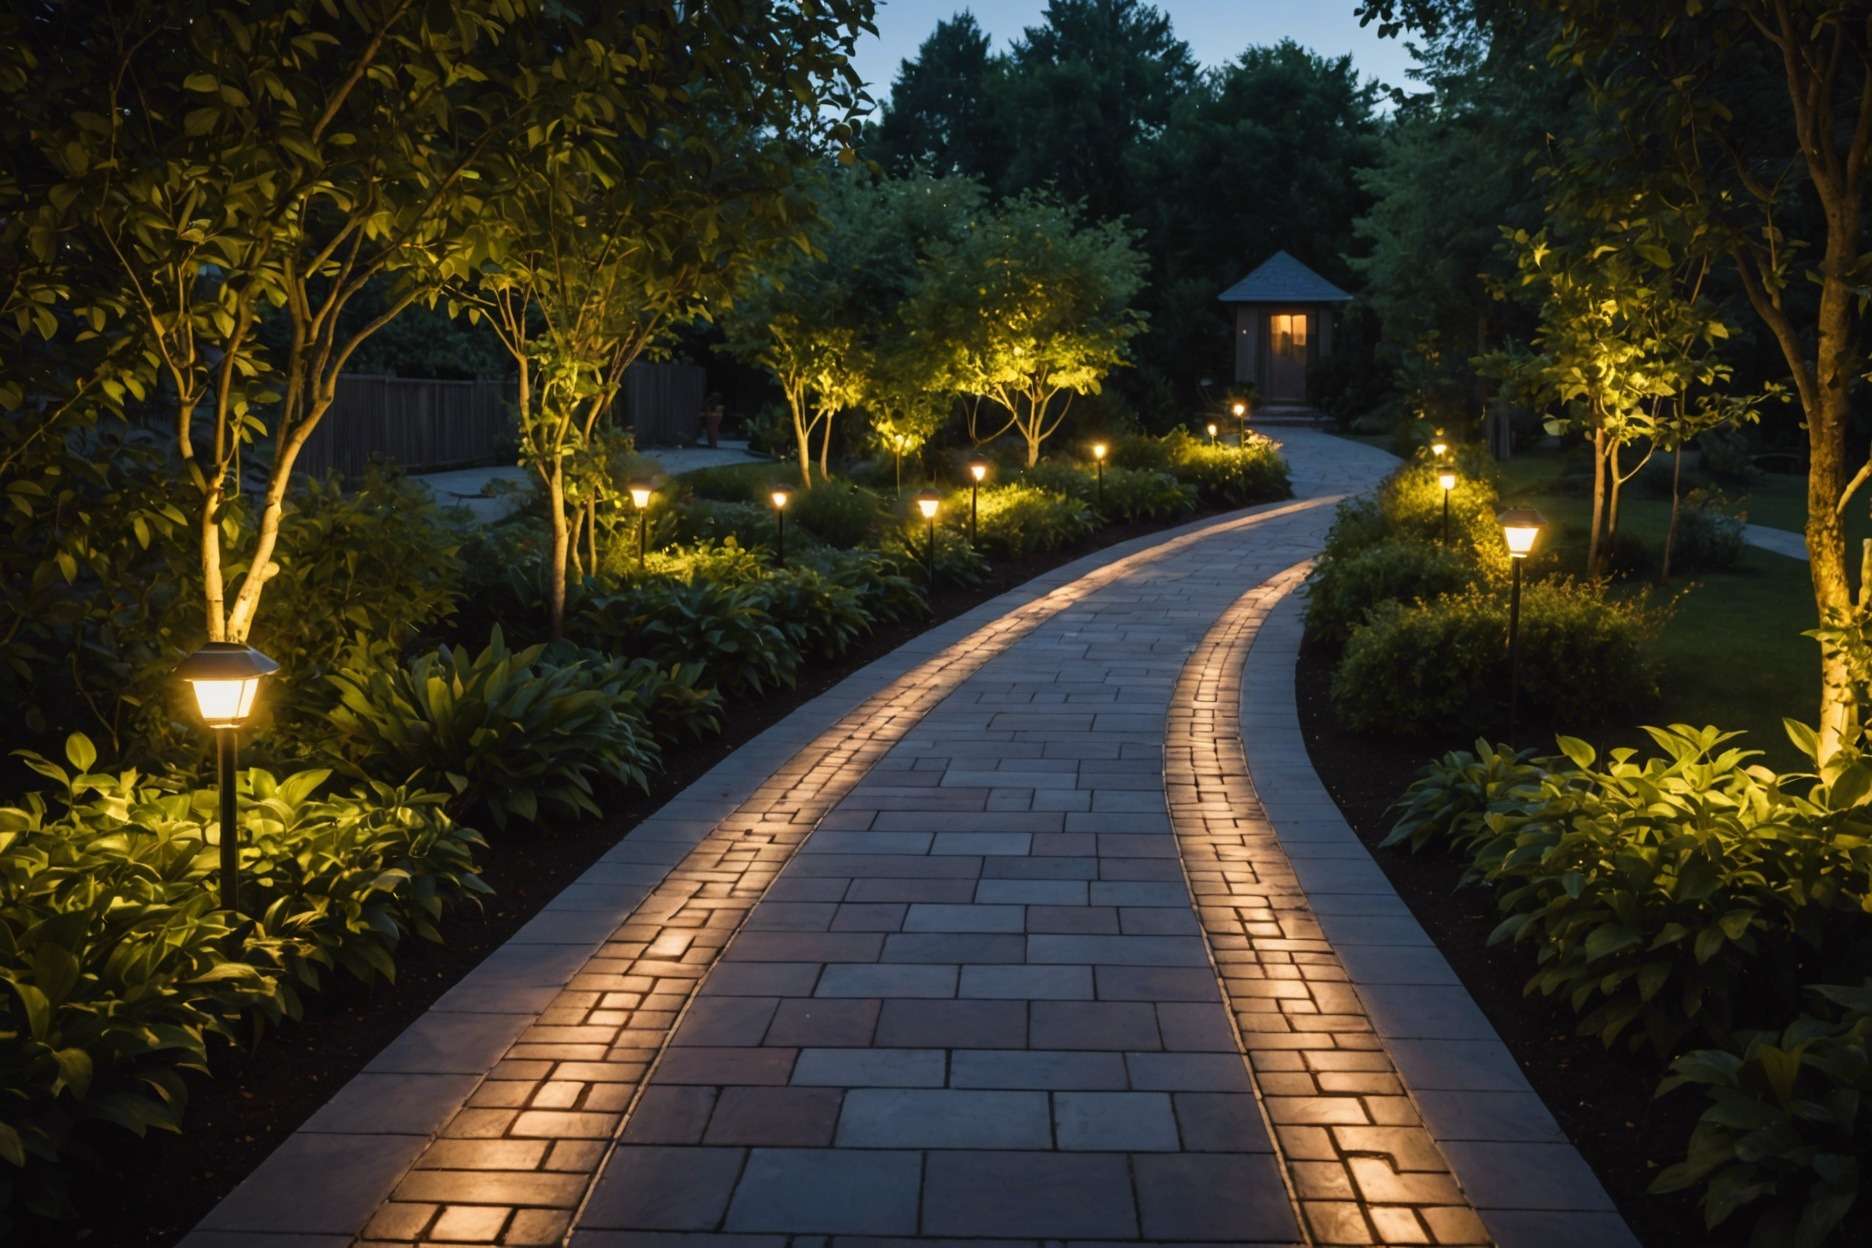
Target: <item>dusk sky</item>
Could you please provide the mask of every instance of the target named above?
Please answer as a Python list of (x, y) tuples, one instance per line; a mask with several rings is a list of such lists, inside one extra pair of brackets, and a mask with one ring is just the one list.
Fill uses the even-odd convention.
[[(1176, 34), (1188, 44), (1197, 60), (1207, 67), (1227, 62), (1249, 45), (1276, 43), (1286, 35), (1326, 56), (1350, 52), (1361, 73), (1392, 85), (1403, 85), (1412, 60), (1399, 39), (1379, 39), (1375, 26), (1361, 28), (1354, 13), (1354, 0), (1156, 0), (1156, 6), (1170, 15)], [(1001, 49), (1030, 25), (1038, 25), (1046, 0), (880, 0), (876, 20), (880, 38), (865, 38), (859, 45), (856, 65), (879, 97), (885, 96), (902, 60), (912, 57), (938, 21), (968, 8)]]

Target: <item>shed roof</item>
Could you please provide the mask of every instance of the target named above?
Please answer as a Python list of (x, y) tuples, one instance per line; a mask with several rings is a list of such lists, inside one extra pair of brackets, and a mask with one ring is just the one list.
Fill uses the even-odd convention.
[(1230, 303), (1320, 303), (1349, 301), (1354, 297), (1320, 276), (1284, 250), (1280, 250), (1218, 296), (1218, 301)]

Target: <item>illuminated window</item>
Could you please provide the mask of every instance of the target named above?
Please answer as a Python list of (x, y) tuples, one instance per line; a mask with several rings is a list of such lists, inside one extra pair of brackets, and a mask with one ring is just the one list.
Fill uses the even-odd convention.
[(1275, 314), (1270, 317), (1270, 334), (1274, 351), (1285, 354), (1303, 351), (1307, 344), (1307, 327), (1308, 319), (1305, 314)]

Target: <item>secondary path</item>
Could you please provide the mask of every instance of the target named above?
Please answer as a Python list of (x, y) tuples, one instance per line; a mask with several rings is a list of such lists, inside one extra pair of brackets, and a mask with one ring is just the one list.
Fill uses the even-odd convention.
[[(773, 740), (753, 744), (623, 843), (390, 1050), (205, 1221), (190, 1247), (333, 1248), (353, 1242), (773, 1247), (907, 1238), (1017, 1242), (1480, 1243), (1488, 1237), (1348, 974), (1255, 791), (1239, 725), (1242, 663), (1268, 608), (1291, 591), (1330, 525), (1332, 496), (1370, 485), (1391, 461), (1356, 444), (1296, 430), (1286, 439), (1303, 499), (1145, 540), (1070, 567), (933, 633)], [(1515, 1242), (1544, 1243), (1580, 1224), (1545, 1220)]]

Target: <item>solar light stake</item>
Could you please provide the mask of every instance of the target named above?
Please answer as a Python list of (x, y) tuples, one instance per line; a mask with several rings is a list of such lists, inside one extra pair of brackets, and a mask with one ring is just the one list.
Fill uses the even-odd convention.
[(784, 526), (784, 511), (790, 499), (790, 491), (784, 487), (775, 487), (770, 494), (770, 500), (774, 509), (776, 518), (776, 567), (785, 567)]
[(926, 553), (926, 563), (929, 593), (933, 604), (936, 587), (935, 554), (936, 540), (935, 522), (940, 505), (940, 497), (934, 490), (926, 489), (917, 495), (916, 502), (919, 510), (927, 522), (928, 530)]
[(647, 508), (653, 493), (653, 485), (649, 482), (640, 480), (631, 482), (628, 488), (633, 504), (638, 513), (639, 521), (638, 545), (640, 571), (645, 567), (647, 528)]
[(1217, 441), (1218, 427), (1216, 423), (1212, 421), (1207, 424), (1206, 429), (1210, 442), (1213, 447)]
[(1442, 491), (1442, 507), (1441, 540), (1446, 546), (1449, 541), (1449, 522), (1451, 493), (1456, 483), (1456, 474), (1446, 471), (1439, 474), (1438, 481)]
[(1247, 407), (1245, 401), (1237, 400), (1232, 404), (1232, 412), (1238, 422), (1238, 448), (1245, 448), (1246, 419)]
[(1102, 441), (1093, 443), (1091, 449), (1095, 461), (1097, 480), (1096, 490), (1097, 510), (1103, 515), (1103, 465), (1108, 449), (1106, 444)]
[(179, 665), (175, 675), (191, 683), (203, 721), (215, 733), (220, 826), (219, 841), (221, 906), (236, 913), (239, 909), (239, 841), (236, 780), (237, 730), (250, 717), (261, 678), (279, 669), (276, 662), (253, 648), (238, 643), (208, 642)]
[(988, 472), (990, 465), (985, 459), (978, 457), (971, 460), (967, 466), (971, 479), (970, 542), (972, 548), (978, 544), (978, 503), (980, 486)]
[(1544, 526), (1544, 520), (1538, 512), (1531, 509), (1513, 509), (1499, 514), (1511, 560), (1511, 588), (1509, 634), (1510, 692), (1508, 722), (1508, 745), (1515, 749), (1518, 708), (1519, 671), (1519, 653), (1518, 632), (1522, 574), (1521, 565), (1531, 552)]

